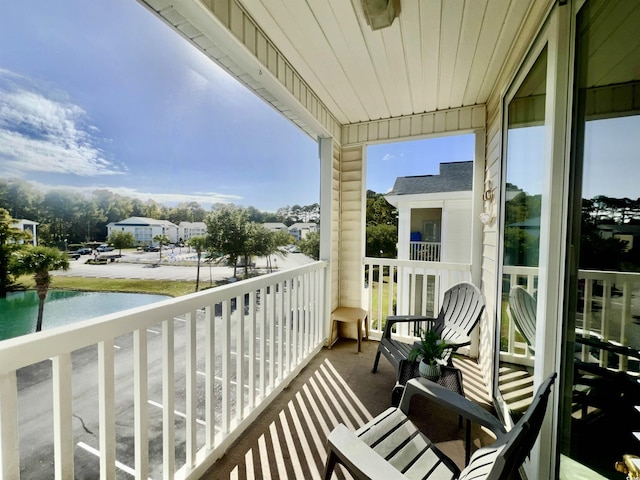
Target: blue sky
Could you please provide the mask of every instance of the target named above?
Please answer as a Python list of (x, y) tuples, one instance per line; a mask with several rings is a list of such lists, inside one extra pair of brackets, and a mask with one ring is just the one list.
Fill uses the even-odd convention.
[(397, 176), (408, 176), (434, 174), (439, 174), (439, 163), (466, 161), (474, 160), (474, 135), (469, 134), (421, 140), (369, 146), (367, 150), (367, 188), (379, 193), (386, 193), (392, 188)]
[[(97, 188), (107, 188), (113, 192), (171, 205), (184, 201), (199, 201), (206, 209), (214, 202), (230, 202), (272, 211), (285, 205), (318, 203), (319, 199), (319, 162), (316, 142), (246, 89), (133, 0), (86, 1), (79, 0), (4, 2), (0, 25), (0, 177), (21, 178), (45, 189), (59, 187), (88, 193)], [(437, 173), (439, 161), (471, 160), (474, 142), (470, 136), (428, 141), (406, 143), (368, 148), (368, 188), (381, 192), (389, 191), (396, 176)]]

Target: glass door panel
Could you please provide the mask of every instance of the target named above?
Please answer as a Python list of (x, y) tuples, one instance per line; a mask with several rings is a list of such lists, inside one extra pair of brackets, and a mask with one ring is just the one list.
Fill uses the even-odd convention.
[(506, 154), (503, 165), (502, 224), (502, 272), (499, 344), (499, 369), (497, 381), (500, 398), (509, 415), (516, 417), (528, 408), (533, 392), (533, 369), (535, 352), (536, 310), (536, 296), (538, 276), (544, 154), (547, 61), (547, 48), (545, 45), (508, 103), (505, 114), (507, 127), (506, 136)]
[(613, 2), (605, 0), (589, 0), (581, 9), (577, 18), (575, 85), (570, 206), (567, 308), (564, 321), (564, 402), (560, 424), (561, 452), (572, 459), (560, 462), (575, 462), (607, 478), (622, 478), (613, 465), (627, 454), (640, 454), (640, 440), (632, 433), (640, 430), (640, 387), (639, 381), (640, 343), (640, 37), (636, 33), (640, 24), (640, 2)]

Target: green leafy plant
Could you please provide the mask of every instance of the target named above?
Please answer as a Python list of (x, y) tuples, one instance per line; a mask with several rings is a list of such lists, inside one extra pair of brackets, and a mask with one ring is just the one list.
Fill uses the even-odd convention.
[(446, 343), (440, 339), (438, 333), (432, 329), (428, 329), (423, 331), (423, 332), (419, 346), (414, 347), (409, 354), (409, 360), (413, 361), (422, 356), (422, 361), (430, 365), (437, 365), (437, 360), (442, 359), (444, 353), (446, 349)]

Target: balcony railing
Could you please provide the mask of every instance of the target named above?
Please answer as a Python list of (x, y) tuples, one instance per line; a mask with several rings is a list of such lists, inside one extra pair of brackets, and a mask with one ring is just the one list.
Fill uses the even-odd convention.
[(436, 262), (440, 261), (441, 242), (432, 242), (410, 241), (410, 260), (429, 262)]
[[(576, 342), (581, 345), (580, 359), (584, 362), (593, 363), (595, 358), (599, 367), (617, 371), (628, 371), (629, 358), (636, 362), (636, 376), (638, 357), (637, 353), (640, 340), (633, 325), (634, 316), (640, 314), (639, 302), (640, 292), (640, 274), (608, 271), (578, 270), (578, 310), (576, 316)], [(500, 359), (513, 363), (532, 365), (533, 357), (528, 350), (513, 321), (509, 318), (507, 306), (509, 288), (514, 285), (520, 285), (533, 294), (537, 288), (538, 269), (534, 267), (523, 267), (505, 266), (503, 280), (503, 303), (502, 316), (506, 321), (506, 343), (501, 345)]]
[[(260, 277), (139, 308), (0, 342), (0, 478), (17, 479), (22, 474), (27, 478), (73, 479), (75, 470), (91, 478), (114, 479), (118, 468), (137, 478), (191, 479), (200, 476), (226, 449), (321, 348), (325, 338), (325, 262), (318, 262), (296, 269)], [(27, 469), (40, 469), (32, 475)]]
[[(448, 288), (461, 281), (471, 281), (471, 264), (465, 264), (434, 262), (422, 262), (406, 260), (372, 258), (366, 257), (364, 261), (365, 271), (365, 297), (370, 316), (370, 332), (374, 338), (379, 338), (384, 328), (386, 317), (390, 315), (437, 315), (440, 307), (439, 303)], [(396, 336), (407, 341), (414, 339), (417, 332), (410, 331), (409, 324), (397, 325)]]

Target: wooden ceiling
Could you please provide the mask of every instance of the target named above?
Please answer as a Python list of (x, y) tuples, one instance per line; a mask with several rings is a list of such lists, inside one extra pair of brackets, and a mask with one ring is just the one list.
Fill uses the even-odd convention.
[[(360, 0), (139, 0), (202, 50), (277, 108), (278, 104), (263, 85), (257, 85), (254, 69), (239, 58), (246, 54), (246, 43), (239, 48), (212, 38), (211, 33), (226, 23), (233, 26), (234, 18), (249, 19), (287, 61), (339, 125), (345, 125), (467, 106), (485, 104), (500, 75), (509, 52), (533, 5), (539, 10), (551, 0), (401, 0), (401, 12), (390, 27), (374, 31), (367, 25)], [(234, 33), (236, 38), (248, 31), (242, 24), (236, 24)], [(209, 12), (224, 12), (225, 19), (219, 23)]]
[(496, 80), (509, 50), (530, 6), (530, 2), (519, 0), (402, 0), (400, 15), (389, 28), (373, 31), (366, 23), (360, 0), (242, 0), (243, 6), (303, 77), (341, 124), (346, 124), (485, 103)]

